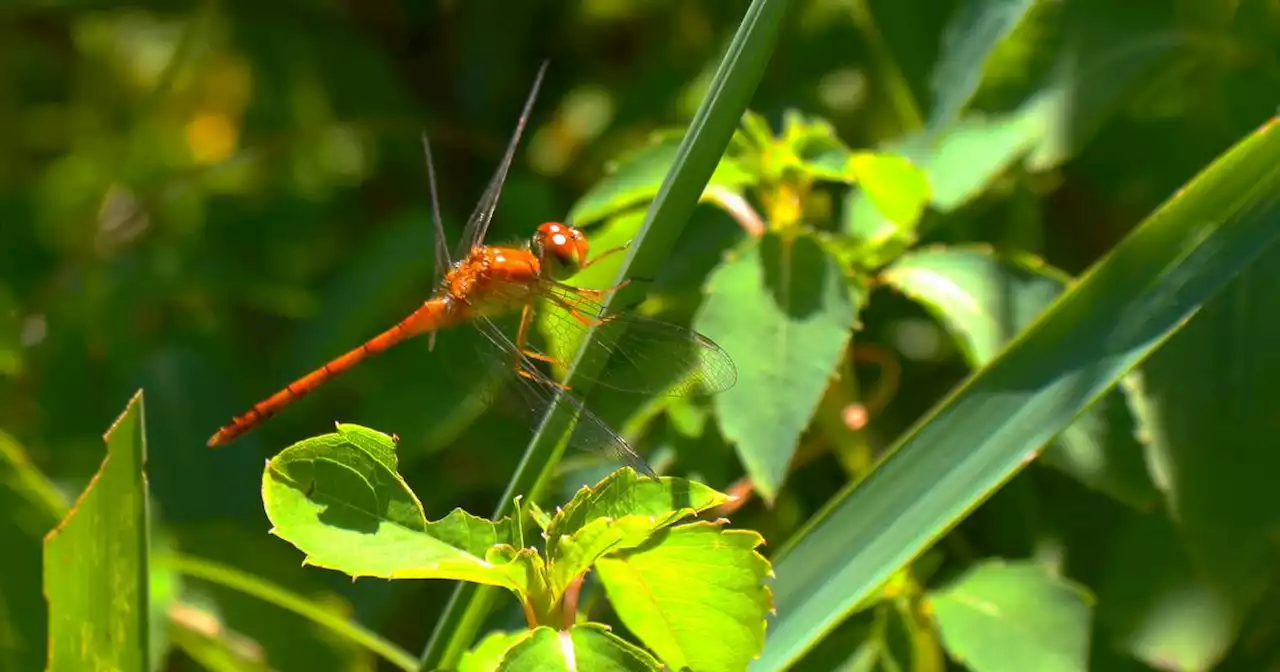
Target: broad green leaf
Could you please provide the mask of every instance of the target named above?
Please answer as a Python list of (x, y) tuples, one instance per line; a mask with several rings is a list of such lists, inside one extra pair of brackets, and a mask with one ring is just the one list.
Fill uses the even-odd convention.
[[(1014, 336), (1033, 321), (1064, 290), (1069, 278), (1037, 260), (1008, 255), (999, 256), (988, 250), (971, 248), (933, 248), (909, 252), (882, 272), (881, 280), (919, 302), (938, 318), (956, 340), (970, 365), (977, 370), (993, 359)], [(1158, 494), (1151, 482), (1122, 392), (1113, 391), (1058, 436), (1044, 453), (1044, 461), (1089, 485), (1140, 508), (1152, 504)]]
[[(619, 160), (610, 174), (598, 182), (579, 199), (566, 220), (579, 227), (586, 226), (654, 198), (658, 193), (661, 184), (676, 159), (680, 137), (663, 137), (657, 142), (635, 151)], [(726, 156), (720, 160), (707, 185), (738, 187), (751, 183), (754, 179), (737, 160)]]
[(755, 549), (765, 540), (757, 533), (743, 530), (726, 530), (716, 523), (698, 522), (666, 529), (640, 549), (601, 558), (596, 565), (599, 577), (620, 620), (672, 669), (690, 669), (709, 672), (717, 670), (741, 670), (759, 653), (764, 642), (766, 616), (772, 607), (769, 589), (764, 582), (771, 572), (769, 564)]
[[(664, 265), (730, 143), (773, 52), (786, 15), (788, 0), (752, 0), (711, 80), (666, 175), (616, 278), (654, 277)], [(496, 596), (492, 590), (461, 585), (451, 599), (422, 655), (422, 668), (449, 667), (469, 648)], [(496, 518), (504, 515), (516, 495), (525, 494), (534, 500), (546, 488), (563, 451), (563, 440), (573, 415), (566, 410), (547, 414), (497, 505)], [(575, 359), (564, 383), (578, 391), (590, 392), (590, 384), (580, 386), (600, 371)], [(603, 310), (614, 313), (616, 306), (629, 306), (644, 291), (633, 283), (609, 296)], [(600, 332), (593, 330), (587, 340), (595, 340)]]
[(68, 507), (58, 490), (28, 459), (22, 447), (10, 436), (0, 430), (0, 545), (5, 551), (0, 553), (0, 669), (25, 670), (44, 669), (47, 648), (48, 616), (46, 603), (39, 582), (31, 580), (42, 572), (42, 540), (64, 515)]
[(148, 504), (147, 500), (145, 419), (142, 391), (138, 392), (106, 435), (107, 453), (97, 474), (58, 527), (46, 536), (44, 552), (44, 590), (49, 604), (49, 671), (74, 671), (98, 669), (149, 670)]
[[(1039, 137), (1041, 120), (1021, 113), (995, 117), (971, 116), (950, 125), (938, 135), (932, 136), (923, 131), (886, 146), (882, 151), (907, 158), (917, 168), (925, 172), (930, 194), (929, 204), (942, 213), (952, 212), (980, 195), (995, 180), (1027, 153)], [(857, 241), (873, 242), (898, 240), (901, 227), (862, 190), (851, 190), (846, 200), (843, 214), (844, 230)], [(868, 265), (875, 266), (895, 257), (906, 245), (901, 244), (878, 254)], [(904, 242), (909, 244), (914, 239), (908, 236)]]
[(1107, 640), (1098, 642), (1094, 646), (1112, 646), (1156, 669), (1195, 671), (1214, 669), (1237, 640), (1242, 622), (1240, 610), (1221, 586), (1195, 568), (1173, 525), (1162, 516), (1131, 514), (1129, 518), (1119, 522), (1115, 536), (1117, 540), (1098, 590), (1097, 620), (1107, 634)]
[(696, 329), (719, 343), (736, 361), (740, 378), (735, 386), (715, 397), (714, 402), (725, 437), (734, 444), (760, 495), (772, 501), (782, 483), (801, 434), (805, 430), (850, 339), (856, 308), (838, 265), (812, 237), (802, 235), (789, 241), (771, 233), (737, 250), (709, 279), (706, 298), (693, 322)]
[(946, 647), (952, 656), (976, 672), (1020, 672), (1025, 670), (1073, 672), (1088, 669), (1092, 599), (1080, 588), (1050, 573), (1045, 567), (1032, 563), (985, 562), (972, 568), (946, 588), (933, 592), (928, 599)]
[(1147, 357), (1226, 284), (1258, 258), (1280, 235), (1280, 124), (1273, 122), (1251, 135), (1201, 173), (1049, 307), (996, 358), (917, 423), (863, 481), (839, 494), (783, 552), (777, 564), (778, 618), (758, 669), (784, 669), (885, 581), (1025, 465), (1029, 457)]
[(1172, 519), (1176, 521), (1196, 567), (1227, 593), (1241, 615), (1253, 609), (1276, 572), (1275, 525), (1280, 518), (1280, 491), (1275, 486), (1280, 470), (1280, 453), (1276, 449), (1276, 437), (1280, 435), (1280, 394), (1275, 387), (1280, 375), (1280, 359), (1274, 355), (1280, 339), (1280, 313), (1275, 309), (1280, 292), (1280, 246), (1267, 250), (1263, 257), (1212, 300), (1140, 370), (1131, 396), (1141, 419), (1142, 434), (1150, 443), (1148, 452)]
[(507, 649), (495, 668), (473, 668), (477, 670), (495, 669), (504, 672), (576, 672), (583, 670), (610, 672), (627, 672), (656, 671), (661, 669), (657, 661), (644, 651), (610, 633), (606, 627), (591, 623), (574, 626), (566, 631), (558, 631), (544, 626), (525, 633), (523, 637)]
[(640, 479), (631, 468), (624, 468), (612, 473), (594, 486), (581, 488), (569, 503), (556, 513), (546, 531), (550, 555), (559, 537), (573, 534), (595, 520), (601, 518), (619, 518), (625, 516), (640, 516), (652, 518), (656, 521), (675, 519), (721, 505), (733, 498), (698, 482), (670, 477)]
[(570, 581), (586, 571), (601, 556), (631, 549), (644, 543), (658, 531), (682, 519), (726, 502), (731, 498), (697, 482), (667, 477), (660, 480), (639, 479), (633, 470), (627, 468), (615, 472), (592, 488), (582, 488), (573, 499), (553, 520), (546, 533), (550, 571), (551, 599), (557, 602)]
[(298, 442), (269, 461), (263, 473), (263, 501), (275, 534), (305, 553), (307, 564), (341, 571), (356, 577), (456, 579), (502, 586), (526, 597), (536, 590), (538, 566), (535, 553), (515, 550), (522, 545), (509, 518), (496, 523), (456, 509), (438, 521), (427, 521), (418, 500), (396, 471), (395, 445), (390, 437), (355, 425), (338, 425), (338, 432)]
[(904, 157), (891, 154), (865, 151), (852, 151), (839, 139), (833, 126), (824, 120), (806, 119), (796, 113), (787, 114), (784, 130), (784, 139), (807, 173), (819, 179), (858, 185), (895, 228), (913, 230), (930, 199), (930, 190), (926, 173)]
[(955, 121), (981, 85), (985, 66), (991, 55), (1014, 30), (1036, 3), (1036, 0), (969, 0), (959, 4), (943, 36), (942, 49), (931, 83), (935, 101), (933, 110), (929, 117), (929, 128), (936, 132), (949, 126)]

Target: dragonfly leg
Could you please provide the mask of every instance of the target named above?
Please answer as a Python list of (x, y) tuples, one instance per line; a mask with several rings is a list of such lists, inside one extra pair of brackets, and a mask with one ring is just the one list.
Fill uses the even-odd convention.
[(522, 350), (522, 354), (532, 359), (558, 365), (564, 365), (565, 363), (561, 360), (531, 349)]
[(612, 255), (622, 251), (628, 249), (630, 242), (629, 243), (612, 248), (594, 256), (591, 260), (587, 261), (580, 266), (579, 270), (588, 268), (593, 265)]
[(558, 382), (541, 377), (521, 368), (517, 368), (516, 373), (522, 377), (538, 382), (545, 385), (551, 385), (563, 391), (571, 391), (571, 387)]
[[(549, 298), (557, 305), (566, 311), (584, 326), (593, 327), (606, 323), (616, 318), (618, 314), (613, 314), (602, 317), (598, 316), (588, 315), (570, 302), (564, 298), (552, 295)], [(608, 290), (584, 290), (580, 288), (576, 288), (568, 287), (575, 293), (586, 296), (586, 298), (592, 298), (591, 292)]]
[[(607, 288), (597, 289), (577, 287), (557, 282), (552, 283), (557, 289), (569, 294), (572, 294), (593, 301), (601, 301), (610, 294), (629, 284), (632, 279), (625, 279), (620, 282)], [(566, 305), (564, 300), (557, 300), (558, 305)]]
[[(553, 357), (541, 353), (527, 347), (527, 337), (529, 325), (532, 323), (533, 311), (530, 304), (526, 304), (522, 311), (521, 319), (516, 336), (516, 347), (520, 354), (528, 358), (546, 362), (555, 365), (565, 366), (564, 362)], [(522, 361), (518, 359), (515, 363), (515, 370), (517, 374), (530, 379), (535, 379), (534, 375), (522, 367)], [(552, 381), (547, 381), (566, 391), (571, 388)]]

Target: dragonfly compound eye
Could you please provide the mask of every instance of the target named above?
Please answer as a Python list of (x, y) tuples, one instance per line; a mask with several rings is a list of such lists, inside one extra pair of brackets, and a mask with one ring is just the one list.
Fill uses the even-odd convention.
[(535, 243), (545, 259), (551, 260), (575, 271), (585, 263), (589, 249), (589, 243), (583, 234), (576, 228), (556, 222), (548, 222), (539, 226), (535, 238)]

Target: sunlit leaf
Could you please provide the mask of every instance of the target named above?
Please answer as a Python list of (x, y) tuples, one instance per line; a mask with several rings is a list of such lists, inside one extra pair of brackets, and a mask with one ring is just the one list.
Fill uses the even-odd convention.
[(477, 582), (504, 587), (528, 596), (537, 582), (536, 556), (519, 550), (524, 546), (509, 518), (496, 523), (456, 509), (438, 521), (427, 521), (418, 500), (396, 471), (395, 445), (390, 437), (355, 425), (339, 425), (338, 432), (305, 440), (281, 452), (267, 464), (263, 476), (263, 500), (275, 534), (305, 552), (307, 564), (342, 571), (355, 577), (408, 578), (442, 578)]
[(557, 512), (546, 531), (552, 550), (557, 537), (573, 534), (595, 519), (634, 516), (652, 517), (656, 521), (697, 513), (724, 503), (731, 498), (699, 482), (669, 477), (659, 479), (639, 478), (633, 470), (625, 468), (613, 473), (594, 486), (581, 488), (570, 502)]
[(660, 480), (639, 479), (630, 468), (617, 471), (593, 488), (584, 488), (552, 521), (546, 532), (552, 600), (557, 600), (571, 580), (585, 572), (599, 557), (628, 550), (645, 543), (658, 531), (684, 518), (726, 502), (729, 498), (700, 483), (667, 477)]
[(1091, 598), (1079, 588), (1033, 563), (990, 562), (976, 566), (946, 588), (934, 592), (928, 599), (946, 647), (953, 657), (977, 672), (1040, 670), (1047, 672), (1074, 672), (1088, 668), (1091, 619)]
[(873, 202), (880, 213), (900, 229), (914, 229), (930, 198), (930, 187), (927, 175), (905, 157), (869, 152), (857, 152), (850, 157), (847, 168), (859, 187)]
[(739, 368), (738, 384), (715, 397), (715, 405), (725, 437), (733, 442), (759, 493), (771, 500), (781, 485), (800, 436), (805, 429), (850, 338), (856, 309), (839, 268), (812, 237), (801, 236), (789, 241), (772, 234), (737, 251), (708, 280), (707, 297), (694, 321), (695, 328), (717, 342), (732, 356)]
[(760, 651), (764, 643), (765, 617), (772, 607), (770, 592), (764, 581), (770, 573), (769, 563), (754, 549), (764, 541), (757, 533), (741, 530), (726, 530), (716, 523), (694, 523), (667, 529), (655, 538), (655, 543), (630, 552), (607, 556), (597, 562), (598, 576), (622, 622), (673, 669), (716, 670), (742, 670)]
[(149, 670), (148, 502), (145, 472), (146, 446), (143, 397), (139, 391), (106, 435), (107, 452), (98, 473), (59, 526), (45, 538), (44, 589), (49, 605), (49, 670), (119, 669), (124, 670)]

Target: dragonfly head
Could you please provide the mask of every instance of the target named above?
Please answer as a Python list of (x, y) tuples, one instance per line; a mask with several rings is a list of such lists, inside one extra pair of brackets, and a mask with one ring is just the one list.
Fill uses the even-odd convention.
[(533, 247), (540, 260), (554, 278), (558, 279), (572, 275), (577, 272), (586, 261), (589, 249), (589, 244), (584, 234), (576, 228), (557, 222), (546, 222), (539, 226), (533, 237)]

